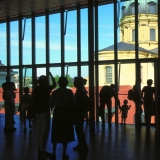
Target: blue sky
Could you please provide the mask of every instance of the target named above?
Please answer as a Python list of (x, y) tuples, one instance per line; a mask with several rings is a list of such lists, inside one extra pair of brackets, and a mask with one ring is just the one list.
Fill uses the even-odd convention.
[[(113, 4), (108, 4), (110, 5), (99, 6), (99, 20), (98, 24), (99, 28), (99, 49), (102, 49), (106, 47), (114, 44), (114, 25)], [(76, 11), (68, 11), (68, 17), (66, 33), (65, 38), (65, 62), (76, 62), (77, 58), (77, 36)], [(50, 26), (49, 24), (50, 32), (50, 63), (59, 63), (61, 58), (60, 55), (60, 18), (60, 14), (50, 15)], [(44, 16), (36, 18), (36, 57), (36, 64), (45, 64), (46, 59), (45, 58), (45, 17)], [(87, 9), (82, 9), (81, 14), (81, 51), (82, 57), (81, 61), (88, 61), (88, 22)], [(17, 65), (19, 61), (18, 40), (18, 22), (11, 22), (11, 65)], [(31, 19), (27, 19), (26, 21), (25, 36), (23, 42), (23, 57), (24, 55), (23, 62), (25, 64), (31, 64), (31, 33)], [(0, 59), (2, 63), (6, 65), (6, 23), (0, 25)], [(69, 67), (69, 73), (71, 76), (75, 76), (77, 67)], [(88, 76), (88, 67), (82, 67), (83, 69), (82, 76)], [(45, 74), (45, 69), (39, 69), (37, 74)], [(55, 69), (57, 70), (51, 69), (58, 75), (60, 68)]]

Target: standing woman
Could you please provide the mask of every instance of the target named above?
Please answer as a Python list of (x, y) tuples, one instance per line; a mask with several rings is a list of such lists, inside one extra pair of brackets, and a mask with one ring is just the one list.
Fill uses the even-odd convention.
[(68, 84), (68, 81), (66, 77), (60, 77), (58, 81), (59, 87), (59, 88), (52, 92), (51, 98), (50, 101), (51, 108), (54, 108), (53, 114), (52, 125), (52, 137), (51, 141), (53, 144), (53, 152), (52, 159), (55, 160), (56, 158), (56, 151), (57, 143), (62, 143), (63, 145), (63, 153), (62, 158), (63, 160), (67, 160), (69, 159), (69, 155), (66, 154), (66, 150), (67, 148), (68, 142), (74, 141), (74, 137), (73, 120), (73, 111), (76, 104), (74, 96), (72, 90), (66, 88)]
[(142, 90), (142, 95), (144, 102), (144, 109), (145, 115), (146, 127), (149, 129), (150, 128), (151, 116), (152, 111), (154, 103), (154, 99), (155, 87), (151, 87), (151, 86), (153, 82), (153, 81), (152, 79), (148, 79), (147, 82), (147, 86), (144, 86)]

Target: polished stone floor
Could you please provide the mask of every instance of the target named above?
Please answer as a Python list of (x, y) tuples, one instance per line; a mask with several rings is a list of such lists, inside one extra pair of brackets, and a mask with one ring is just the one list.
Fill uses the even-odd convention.
[[(89, 147), (89, 151), (87, 154), (83, 155), (71, 149), (77, 144), (77, 138), (75, 134), (75, 142), (69, 143), (67, 151), (70, 157), (69, 160), (160, 160), (160, 134), (156, 131), (155, 127), (151, 127), (150, 130), (146, 130), (145, 126), (138, 130), (135, 129), (134, 125), (129, 125), (124, 126), (118, 125), (113, 124), (110, 130), (107, 124), (102, 131), (101, 122), (95, 122), (95, 131), (90, 131), (89, 124), (85, 122), (84, 128), (87, 141)], [(0, 113), (0, 160), (37, 160), (36, 138), (35, 133), (35, 129), (29, 130), (25, 133), (23, 131), (23, 125), (22, 121), (19, 116), (15, 116), (15, 122), (16, 120), (15, 127), (18, 129), (14, 132), (4, 133), (4, 115)], [(62, 160), (62, 145), (58, 143), (57, 150), (57, 160)], [(50, 142), (51, 134), (48, 141), (47, 151), (52, 152), (52, 146)]]

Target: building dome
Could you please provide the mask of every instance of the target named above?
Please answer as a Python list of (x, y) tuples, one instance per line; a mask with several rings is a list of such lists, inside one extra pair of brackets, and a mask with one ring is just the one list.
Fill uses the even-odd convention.
[[(139, 14), (158, 14), (158, 0), (139, 0), (138, 3), (139, 5), (138, 6)], [(125, 2), (121, 9), (122, 9), (122, 15), (121, 19), (122, 18), (126, 16), (130, 16), (135, 14), (135, 0), (133, 0)]]

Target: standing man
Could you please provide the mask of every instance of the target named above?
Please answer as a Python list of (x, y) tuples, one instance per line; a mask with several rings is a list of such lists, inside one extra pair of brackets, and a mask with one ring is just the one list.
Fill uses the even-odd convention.
[(144, 103), (144, 110), (145, 114), (146, 128), (148, 129), (150, 128), (151, 118), (152, 111), (154, 103), (155, 99), (154, 101), (155, 95), (155, 87), (152, 87), (153, 80), (152, 79), (148, 79), (147, 82), (147, 86), (144, 86), (142, 90), (142, 93), (141, 93)]
[(50, 128), (50, 103), (49, 105), (51, 91), (56, 87), (56, 83), (51, 73), (49, 71), (49, 75), (51, 76), (52, 81), (52, 85), (49, 86), (49, 80), (47, 76), (43, 75), (39, 77), (39, 85), (34, 88), (32, 95), (34, 105), (35, 109), (36, 130), (37, 141), (38, 157), (39, 158), (48, 158), (46, 157), (50, 155), (48, 154), (50, 153), (46, 152), (46, 147), (48, 139), (48, 136)]
[(13, 100), (14, 104), (12, 106), (12, 123), (14, 124), (15, 123), (14, 119), (15, 109), (15, 100), (14, 100), (16, 97), (16, 95), (14, 91), (16, 91), (15, 83), (13, 82), (11, 82), (10, 77), (8, 74), (6, 77), (6, 83), (5, 81), (2, 85), (3, 91), (3, 97), (2, 97), (5, 101), (5, 91), (10, 90), (11, 90), (11, 91), (13, 98), (14, 102)]
[(137, 79), (135, 85), (133, 86), (134, 94), (134, 100), (133, 100), (135, 104), (136, 111), (135, 112), (135, 120), (136, 128), (140, 128), (141, 126), (141, 121), (142, 107), (141, 106), (143, 101), (142, 100), (141, 92), (140, 87), (141, 79)]
[(105, 105), (107, 105), (108, 111), (108, 124), (110, 128), (111, 126), (112, 112), (111, 113), (112, 105), (112, 97), (114, 97), (118, 104), (119, 105), (120, 105), (119, 102), (118, 96), (115, 90), (115, 86), (116, 85), (112, 84), (109, 86), (106, 85), (101, 88), (100, 93), (100, 107), (102, 111), (101, 113), (102, 113), (101, 117), (102, 121), (102, 127), (105, 127), (105, 122), (104, 113)]

